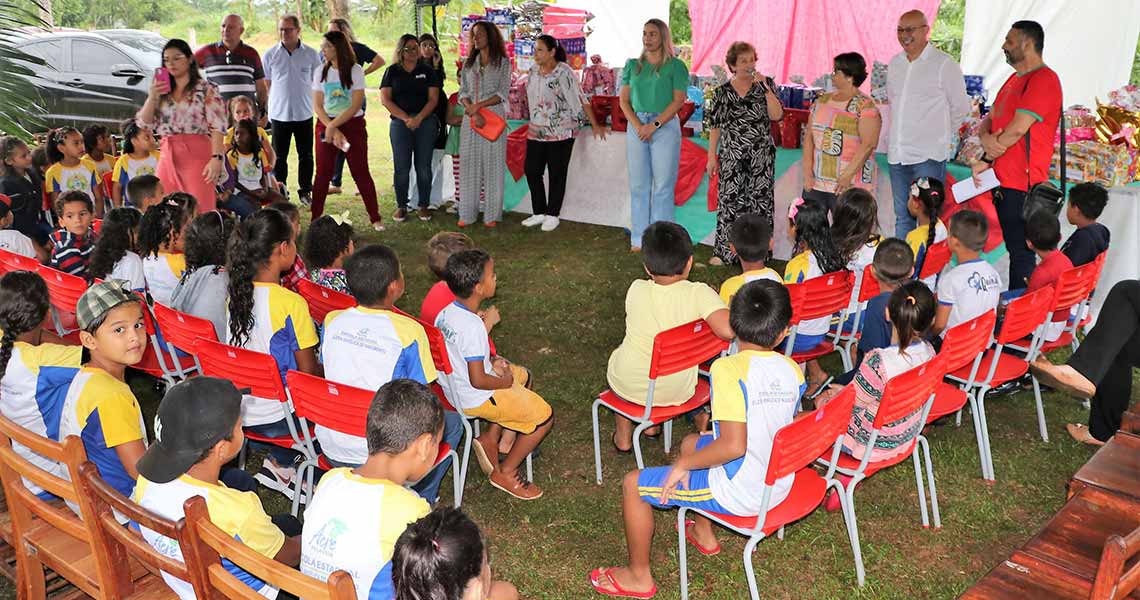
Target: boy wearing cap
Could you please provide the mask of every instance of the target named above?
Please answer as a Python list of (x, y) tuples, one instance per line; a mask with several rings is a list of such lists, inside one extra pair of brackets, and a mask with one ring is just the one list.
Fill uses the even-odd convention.
[(67, 389), (60, 418), (57, 442), (72, 434), (81, 438), (88, 458), (96, 465), (102, 478), (122, 494), (130, 496), (137, 476), (136, 463), (146, 449), (145, 429), (137, 400), (124, 378), (126, 367), (139, 362), (146, 348), (147, 338), (144, 319), (139, 298), (124, 289), (125, 280), (110, 280), (91, 286), (78, 300), (76, 310), (80, 341), (90, 354), (90, 360), (79, 369)]
[[(202, 496), (206, 502), (211, 522), (259, 553), (290, 566), (297, 566), (300, 557), (299, 523), (293, 518), (278, 520), (266, 514), (256, 493), (233, 490), (218, 480), (223, 466), (237, 456), (244, 442), (241, 421), (242, 392), (228, 380), (202, 376), (188, 379), (170, 388), (161, 402), (154, 423), (155, 441), (138, 462), (139, 477), (132, 500), (144, 508), (172, 520), (183, 518), (183, 503), (193, 496)], [(175, 560), (185, 560), (177, 543), (148, 529), (139, 528), (145, 540), (159, 552)], [(269, 598), (276, 598), (278, 590), (226, 561), (225, 566), (233, 575), (260, 594)], [(196, 596), (188, 582), (163, 573), (164, 582), (183, 600), (192, 600)]]
[(37, 248), (33, 243), (31, 239), (19, 231), (12, 228), (14, 217), (11, 211), (11, 200), (9, 196), (0, 193), (0, 248), (19, 255), (43, 261), (47, 254), (41, 250), (37, 254)]

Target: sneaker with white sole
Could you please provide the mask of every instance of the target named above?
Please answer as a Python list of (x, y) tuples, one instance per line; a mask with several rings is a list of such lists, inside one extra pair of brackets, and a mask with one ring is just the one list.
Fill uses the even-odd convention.
[[(263, 486), (283, 494), (292, 502), (294, 496), (294, 482), (297, 476), (297, 470), (295, 466), (282, 467), (277, 465), (270, 459), (265, 458), (261, 468), (254, 478)], [(300, 503), (307, 503), (308, 491), (307, 481), (303, 483)]]
[(560, 223), (559, 217), (555, 216), (547, 215), (544, 219), (541, 226), (541, 230), (545, 232), (552, 231), (558, 227)]
[(531, 227), (540, 225), (544, 223), (546, 219), (546, 215), (540, 214), (535, 214), (523, 220), (521, 224), (525, 227)]

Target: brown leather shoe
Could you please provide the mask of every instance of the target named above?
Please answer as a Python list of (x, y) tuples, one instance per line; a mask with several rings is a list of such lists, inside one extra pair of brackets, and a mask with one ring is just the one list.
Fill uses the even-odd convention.
[(490, 483), (495, 487), (513, 496), (518, 499), (526, 501), (538, 499), (543, 495), (543, 491), (535, 484), (522, 480), (517, 472), (513, 477), (509, 477), (499, 470), (495, 470), (490, 476)]

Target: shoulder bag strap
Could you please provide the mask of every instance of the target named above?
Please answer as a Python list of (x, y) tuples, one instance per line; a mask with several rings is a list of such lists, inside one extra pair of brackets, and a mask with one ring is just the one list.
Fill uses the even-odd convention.
[[(1063, 203), (1067, 194), (1066, 136), (1064, 110), (1064, 104), (1062, 99), (1059, 116), (1060, 138), (1060, 164), (1059, 168), (1060, 174), (1060, 183), (1059, 187), (1061, 194), (1061, 199)], [(1030, 150), (1031, 141), (1030, 136), (1031, 126), (1025, 135), (1026, 141), (1027, 193), (1032, 186), (1031, 181)], [(1022, 92), (1024, 94), (1029, 82), (1027, 80)]]

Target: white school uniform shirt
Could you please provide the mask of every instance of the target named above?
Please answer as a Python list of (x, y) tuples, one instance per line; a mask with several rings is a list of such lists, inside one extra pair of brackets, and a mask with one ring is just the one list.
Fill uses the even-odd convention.
[(937, 297), (940, 305), (952, 307), (946, 330), (975, 318), (998, 306), (1001, 290), (1001, 279), (994, 267), (981, 258), (962, 263), (945, 274), (939, 279)]
[(185, 255), (163, 252), (149, 255), (142, 259), (145, 282), (154, 302), (170, 306), (170, 301), (173, 291), (178, 284), (185, 270)]
[(848, 309), (850, 311), (854, 311), (858, 304), (857, 300), (861, 290), (865, 269), (868, 265), (872, 264), (874, 255), (880, 240), (876, 238), (867, 242), (858, 249), (847, 264), (847, 270), (854, 274), (854, 285), (852, 290), (851, 299)]
[(0, 248), (25, 257), (35, 259), (36, 257), (35, 249), (31, 239), (19, 231), (12, 229), (0, 230)]
[(457, 402), (461, 409), (472, 409), (484, 404), (492, 395), (494, 391), (475, 388), (471, 383), (467, 366), (469, 362), (482, 361), (485, 373), (493, 373), (490, 358), (490, 349), (486, 329), (482, 320), (478, 315), (456, 301), (444, 308), (437, 316), (435, 324), (444, 336), (448, 353), (453, 369), (452, 375), (446, 376), (450, 387), (456, 397), (450, 399)]
[[(714, 499), (735, 515), (756, 515), (761, 509), (764, 485), (774, 437), (781, 428), (792, 422), (800, 396), (806, 388), (804, 376), (797, 363), (782, 354), (771, 351), (744, 350), (734, 355), (718, 359), (711, 367), (713, 433), (719, 437), (719, 424), (726, 421), (745, 423), (747, 428), (747, 448), (744, 456), (709, 470), (709, 483)], [(787, 497), (795, 477), (793, 473), (775, 481), (769, 500), (769, 508), (775, 507)]]
[(114, 279), (124, 280), (129, 282), (129, 289), (132, 291), (145, 291), (147, 287), (146, 279), (143, 261), (135, 252), (127, 251), (125, 255), (115, 263), (109, 278)]
[(391, 561), (396, 541), (409, 525), (430, 512), (429, 504), (413, 492), (390, 481), (365, 478), (355, 474), (348, 468), (338, 468), (330, 471), (323, 477), (305, 511), (302, 536), (300, 571), (323, 582), (334, 570), (344, 570), (352, 576), (358, 600), (391, 600), (394, 596), (391, 574)]
[(891, 106), (888, 149), (888, 163), (910, 165), (930, 160), (943, 161), (950, 159), (951, 143), (958, 127), (970, 113), (971, 103), (966, 93), (962, 68), (949, 56), (929, 43), (915, 61), (909, 61), (905, 52), (900, 52), (889, 62), (887, 74), (887, 94)]

